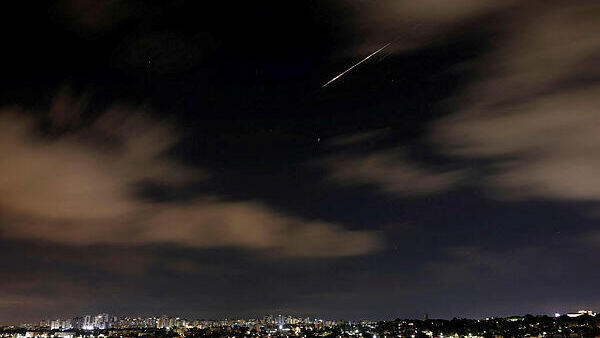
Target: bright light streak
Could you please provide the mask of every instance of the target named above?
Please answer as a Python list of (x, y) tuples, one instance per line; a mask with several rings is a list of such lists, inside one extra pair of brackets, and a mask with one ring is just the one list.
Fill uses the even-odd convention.
[(392, 43), (390, 42), (381, 48), (377, 50), (363, 59), (346, 70), (333, 78), (322, 86), (321, 88), (323, 88), (327, 86), (331, 83), (335, 81), (359, 65), (378, 53), (382, 51), (386, 48)]

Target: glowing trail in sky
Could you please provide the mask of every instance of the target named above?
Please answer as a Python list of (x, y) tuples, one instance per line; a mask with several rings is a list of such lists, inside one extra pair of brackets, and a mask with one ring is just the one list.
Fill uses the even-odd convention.
[(370, 58), (383, 50), (388, 47), (391, 43), (391, 42), (381, 48), (366, 57), (343, 72), (333, 78), (322, 86), (321, 88), (323, 88), (327, 86), (341, 77)]

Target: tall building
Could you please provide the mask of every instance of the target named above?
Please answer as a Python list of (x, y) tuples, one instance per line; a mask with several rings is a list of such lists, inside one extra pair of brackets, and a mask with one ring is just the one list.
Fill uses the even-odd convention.
[(108, 314), (104, 313), (102, 313), (95, 316), (94, 319), (93, 327), (97, 329), (105, 329), (107, 328), (108, 318), (109, 317)]
[(108, 326), (108, 328), (119, 328), (119, 324), (118, 317), (116, 316), (112, 316), (109, 321)]
[(83, 329), (87, 330), (91, 330), (94, 328), (92, 319), (91, 315), (87, 315), (85, 316), (84, 317), (84, 324)]
[(275, 322), (275, 321), (272, 315), (268, 315), (266, 316), (265, 316), (263, 320), (265, 324), (270, 325), (274, 324)]
[(164, 315), (159, 318), (158, 317), (157, 324), (157, 328), (168, 328), (169, 323), (168, 322), (168, 318)]
[(71, 320), (71, 324), (72, 328), (76, 330), (80, 330), (84, 329), (84, 318), (82, 317), (76, 317)]
[(66, 320), (62, 320), (60, 325), (61, 327), (61, 329), (71, 329), (72, 327), (71, 320), (69, 319), (64, 319)]
[(57, 330), (61, 328), (61, 320), (59, 319), (55, 319), (57, 320), (52, 320), (50, 325), (50, 329), (53, 330)]
[(170, 318), (169, 317), (167, 327), (165, 328), (169, 329), (174, 328), (177, 326), (177, 318)]

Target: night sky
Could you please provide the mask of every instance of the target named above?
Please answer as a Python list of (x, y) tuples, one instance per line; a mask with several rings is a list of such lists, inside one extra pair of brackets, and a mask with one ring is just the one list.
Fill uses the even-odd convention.
[[(120, 315), (177, 315), (192, 318), (256, 317), (271, 313), (351, 319), (483, 317), (530, 313), (541, 314), (600, 308), (598, 256), (600, 247), (600, 5), (594, 1), (436, 0), (168, 1), (83, 0), (21, 1), (0, 4), (0, 324), (104, 312)], [(387, 47), (329, 85), (324, 83), (389, 43)]]

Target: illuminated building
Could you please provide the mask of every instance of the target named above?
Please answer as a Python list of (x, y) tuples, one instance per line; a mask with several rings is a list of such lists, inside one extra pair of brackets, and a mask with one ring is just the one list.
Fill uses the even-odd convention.
[(85, 315), (84, 318), (84, 322), (83, 329), (88, 330), (92, 330), (93, 328), (93, 324), (91, 315)]
[(94, 319), (93, 327), (96, 329), (105, 329), (107, 328), (108, 318), (108, 314), (104, 313), (102, 313), (95, 316)]
[(57, 320), (52, 320), (50, 325), (50, 329), (53, 330), (57, 330), (61, 328), (61, 320), (59, 319), (55, 319)]
[(71, 322), (72, 328), (78, 330), (84, 329), (84, 318), (82, 317), (76, 317), (71, 320)]
[(592, 311), (588, 310), (580, 310), (576, 313), (567, 313), (567, 316), (572, 318), (581, 316), (586, 315), (592, 316), (595, 317), (596, 315), (596, 313)]

